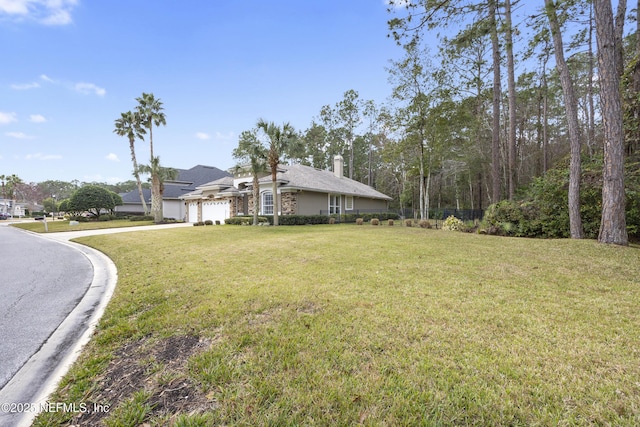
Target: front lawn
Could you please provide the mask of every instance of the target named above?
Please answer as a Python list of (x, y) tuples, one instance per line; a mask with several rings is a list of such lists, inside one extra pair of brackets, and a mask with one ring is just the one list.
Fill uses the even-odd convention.
[(118, 287), (95, 335), (51, 400), (110, 409), (80, 414), (60, 411), (40, 415), (35, 425), (193, 425), (493, 425), (640, 425), (640, 249), (604, 246), (592, 241), (515, 239), (395, 226), (324, 225), (293, 227), (196, 227), (89, 237), (78, 240), (108, 253), (118, 267)]
[[(70, 225), (70, 221), (64, 220), (47, 221), (47, 226), (48, 232), (59, 232), (74, 231), (91, 230), (112, 228), (141, 226), (154, 224), (153, 220), (139, 221), (133, 221), (126, 219), (120, 220), (81, 222), (75, 225)], [(45, 233), (45, 223), (41, 220), (40, 221), (33, 220), (31, 221), (14, 223), (13, 226), (26, 230), (39, 233)]]

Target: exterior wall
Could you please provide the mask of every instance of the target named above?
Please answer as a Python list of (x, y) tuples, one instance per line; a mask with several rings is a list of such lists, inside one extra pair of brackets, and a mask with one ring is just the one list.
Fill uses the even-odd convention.
[(286, 192), (281, 194), (281, 211), (282, 215), (293, 215), (297, 214), (298, 210), (297, 205), (297, 192)]
[(354, 212), (359, 210), (374, 211), (385, 211), (388, 207), (388, 202), (385, 200), (354, 197), (354, 211), (345, 211), (345, 213)]
[(173, 218), (177, 220), (184, 220), (186, 217), (185, 207), (183, 202), (178, 200), (163, 200), (163, 216), (166, 218)]
[[(138, 213), (143, 214), (144, 212), (144, 208), (143, 210), (142, 204), (138, 203), (139, 204), (128, 204), (126, 203), (121, 206), (117, 206), (115, 209), (116, 212), (134, 213)], [(150, 205), (148, 205), (149, 210), (150, 209)]]
[(317, 215), (324, 211), (328, 211), (328, 197), (326, 193), (320, 193), (305, 191), (297, 193), (297, 199), (298, 215)]

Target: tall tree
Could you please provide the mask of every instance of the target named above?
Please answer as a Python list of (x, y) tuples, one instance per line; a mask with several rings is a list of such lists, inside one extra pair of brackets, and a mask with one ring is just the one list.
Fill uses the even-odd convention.
[(583, 230), (580, 212), (580, 189), (581, 167), (581, 138), (577, 110), (577, 103), (571, 78), (567, 64), (564, 57), (564, 50), (561, 29), (554, 0), (545, 0), (545, 11), (548, 19), (553, 40), (557, 67), (563, 89), (570, 144), (570, 173), (568, 197), (570, 232), (571, 237), (578, 239), (583, 238)]
[[(265, 148), (260, 142), (257, 137), (255, 130), (250, 131), (243, 131), (240, 136), (237, 148), (233, 149), (233, 157), (243, 162), (248, 162), (252, 177), (253, 209), (253, 225), (258, 225), (258, 218), (260, 205), (259, 188), (259, 174), (267, 171), (267, 152)], [(244, 167), (244, 165), (240, 165), (237, 167)]]
[(498, 36), (496, 15), (497, 13), (496, 0), (488, 0), (488, 15), (489, 29), (491, 38), (493, 65), (493, 97), (492, 108), (493, 112), (492, 125), (492, 199), (493, 203), (497, 203), (501, 198), (500, 167), (500, 117), (501, 83), (500, 50)]
[(430, 110), (436, 86), (428, 53), (420, 48), (418, 38), (405, 45), (405, 57), (400, 61), (393, 63), (393, 67), (389, 69), (390, 78), (394, 85), (393, 98), (405, 104), (398, 112), (397, 116), (401, 126), (407, 129), (405, 141), (416, 147), (416, 154), (414, 158), (417, 164), (419, 175), (420, 219), (427, 219), (429, 210), (429, 184), (430, 184), (433, 141), (429, 141), (427, 137), (428, 129), (431, 125), (429, 121)]
[[(618, 60), (622, 57), (621, 48), (622, 37), (618, 36), (614, 24), (611, 0), (595, 0), (596, 35), (598, 48), (599, 81), (600, 85), (602, 108), (602, 117), (604, 132), (604, 159), (602, 201), (602, 214), (601, 225), (598, 238), (598, 242), (628, 245), (625, 211), (624, 160), (624, 139), (620, 87), (620, 77), (623, 68), (618, 65)], [(623, 19), (624, 13), (618, 15), (619, 19)]]
[(261, 130), (268, 139), (268, 144), (267, 161), (271, 170), (272, 184), (272, 193), (274, 206), (273, 210), (274, 226), (279, 226), (278, 215), (278, 211), (280, 207), (280, 203), (277, 194), (277, 177), (278, 167), (282, 154), (285, 152), (288, 145), (295, 136), (295, 129), (288, 123), (284, 123), (281, 127), (272, 122), (268, 122), (263, 119), (259, 119), (256, 126), (258, 130)]
[(515, 75), (515, 71), (513, 47), (513, 35), (511, 5), (511, 0), (505, 0), (505, 33), (506, 43), (508, 87), (509, 113), (508, 150), (508, 196), (509, 200), (513, 199), (515, 191), (516, 149), (516, 98)]
[(145, 131), (140, 125), (140, 121), (137, 112), (129, 111), (125, 113), (121, 113), (121, 117), (115, 120), (115, 127), (114, 131), (117, 135), (127, 137), (129, 141), (130, 150), (133, 167), (133, 174), (136, 180), (138, 191), (145, 215), (148, 215), (148, 209), (144, 198), (140, 176), (140, 173), (135, 150), (135, 140), (138, 138), (142, 139)]
[[(158, 184), (162, 179), (154, 174), (161, 171), (158, 158), (154, 155), (153, 134), (153, 126), (166, 125), (166, 117), (163, 111), (163, 104), (160, 99), (156, 99), (152, 93), (143, 93), (141, 97), (136, 98), (139, 104), (136, 108), (139, 125), (148, 130), (149, 135), (150, 155), (150, 166), (149, 170), (151, 174), (152, 186), (152, 213), (156, 222), (160, 222), (163, 220), (162, 215), (162, 194), (157, 192), (162, 186)], [(153, 166), (157, 163), (157, 167)]]
[(354, 151), (355, 134), (355, 130), (360, 123), (361, 119), (360, 115), (361, 103), (358, 92), (352, 89), (350, 89), (344, 93), (344, 98), (336, 106), (336, 111), (343, 129), (349, 151), (349, 178), (354, 179), (355, 159)]

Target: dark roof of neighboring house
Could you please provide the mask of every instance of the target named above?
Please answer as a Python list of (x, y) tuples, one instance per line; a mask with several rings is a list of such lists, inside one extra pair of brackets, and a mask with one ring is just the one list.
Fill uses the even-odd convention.
[[(181, 196), (196, 189), (200, 185), (222, 178), (232, 176), (227, 172), (212, 166), (198, 165), (188, 169), (177, 169), (178, 175), (175, 180), (164, 182), (164, 188), (163, 199), (177, 199)], [(127, 193), (121, 194), (124, 203), (133, 204), (141, 204), (139, 194), (137, 188)], [(143, 194), (146, 202), (150, 203), (151, 197), (151, 191), (147, 189), (143, 189)]]

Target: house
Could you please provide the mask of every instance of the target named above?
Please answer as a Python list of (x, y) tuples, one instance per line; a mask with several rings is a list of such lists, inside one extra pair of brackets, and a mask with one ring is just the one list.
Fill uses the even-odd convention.
[[(386, 211), (391, 198), (364, 184), (344, 176), (344, 162), (342, 156), (335, 156), (334, 161), (334, 171), (322, 170), (300, 164), (279, 166), (277, 176), (277, 201), (274, 205), (271, 174), (265, 172), (259, 177), (260, 215), (273, 215), (274, 206), (278, 206), (278, 215), (323, 215), (348, 213), (381, 212)], [(253, 197), (253, 175), (244, 168), (232, 176), (228, 176), (197, 186), (195, 190), (180, 197), (184, 201), (187, 214), (187, 222), (194, 222), (210, 220), (222, 222), (226, 219), (239, 215), (252, 215), (254, 206)]]
[[(182, 220), (186, 219), (185, 203), (181, 200), (181, 196), (193, 191), (200, 185), (226, 177), (231, 177), (230, 173), (211, 166), (198, 165), (188, 169), (177, 169), (178, 172), (176, 180), (169, 180), (164, 182), (163, 202), (163, 213), (164, 217)], [(144, 213), (138, 190), (136, 189), (127, 193), (120, 194), (123, 200), (123, 205), (116, 207), (116, 212), (138, 214)], [(143, 189), (143, 194), (148, 210), (151, 206), (151, 189)]]

